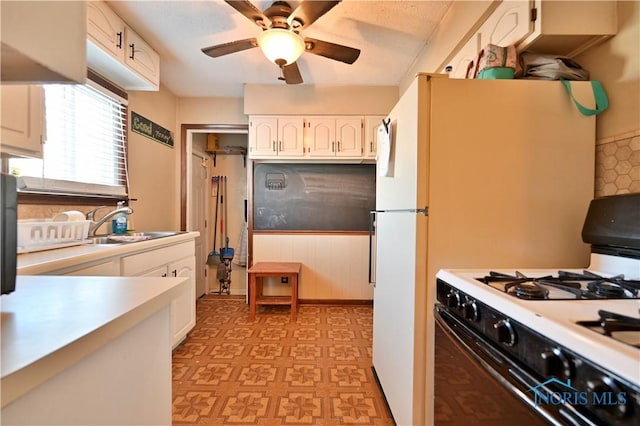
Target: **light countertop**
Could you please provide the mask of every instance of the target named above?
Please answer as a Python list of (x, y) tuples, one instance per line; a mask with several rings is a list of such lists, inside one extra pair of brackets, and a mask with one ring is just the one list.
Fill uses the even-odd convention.
[(189, 241), (199, 236), (199, 232), (185, 232), (171, 236), (132, 243), (112, 244), (87, 244), (44, 251), (20, 254), (17, 257), (17, 274), (22, 275), (35, 275), (47, 273), (57, 270), (114, 256), (121, 256), (136, 252), (149, 250), (171, 244)]
[(3, 407), (67, 368), (146, 318), (163, 308), (189, 289), (189, 278), (117, 277), (22, 276), (17, 276), (16, 292), (1, 296), (1, 386)]

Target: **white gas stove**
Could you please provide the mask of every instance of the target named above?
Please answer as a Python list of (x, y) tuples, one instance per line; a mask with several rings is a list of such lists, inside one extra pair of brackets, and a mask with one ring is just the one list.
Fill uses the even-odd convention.
[(549, 270), (442, 270), (438, 271), (436, 317), (441, 325), (498, 380), (552, 423), (582, 425), (640, 425), (640, 193), (629, 196), (593, 200), (583, 231), (584, 241), (592, 244), (591, 264), (586, 270), (569, 269)]

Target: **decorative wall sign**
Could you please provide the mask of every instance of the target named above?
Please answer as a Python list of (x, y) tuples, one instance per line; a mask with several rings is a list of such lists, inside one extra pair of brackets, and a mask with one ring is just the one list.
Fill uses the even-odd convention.
[(157, 142), (173, 147), (174, 143), (171, 131), (132, 111), (131, 114), (131, 118), (132, 122), (131, 129), (134, 132), (147, 137)]

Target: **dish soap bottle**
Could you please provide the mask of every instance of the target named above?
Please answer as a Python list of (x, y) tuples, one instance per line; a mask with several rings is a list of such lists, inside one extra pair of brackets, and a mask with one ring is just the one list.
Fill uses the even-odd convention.
[[(117, 213), (112, 221), (112, 232), (115, 234), (126, 234), (128, 227), (128, 219), (126, 213)], [(117, 203), (117, 208), (124, 208), (125, 204), (124, 200)]]

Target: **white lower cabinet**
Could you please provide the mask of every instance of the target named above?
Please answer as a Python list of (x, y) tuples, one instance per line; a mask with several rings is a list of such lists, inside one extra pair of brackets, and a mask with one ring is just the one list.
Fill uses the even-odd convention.
[(171, 306), (172, 340), (173, 347), (178, 345), (195, 325), (195, 241), (191, 241), (150, 251), (123, 257), (121, 261), (121, 276), (190, 277), (190, 291), (174, 301)]
[(64, 275), (73, 276), (119, 276), (120, 269), (118, 259), (110, 259), (110, 260), (91, 265), (83, 265), (79, 268), (75, 268), (64, 273)]
[(195, 289), (195, 256), (191, 256), (172, 263), (168, 265), (169, 276), (174, 277), (189, 277), (191, 284), (190, 291), (172, 302), (171, 311), (173, 345), (174, 347), (185, 338), (188, 333), (195, 325), (195, 302), (196, 298)]
[(62, 269), (54, 269), (45, 273), (53, 275), (96, 276), (137, 276), (160, 277), (189, 277), (189, 291), (173, 301), (171, 305), (172, 345), (175, 348), (195, 325), (195, 302), (196, 298), (195, 281), (195, 240), (190, 240), (150, 249), (129, 254), (117, 255), (94, 261), (90, 263), (82, 263)]

